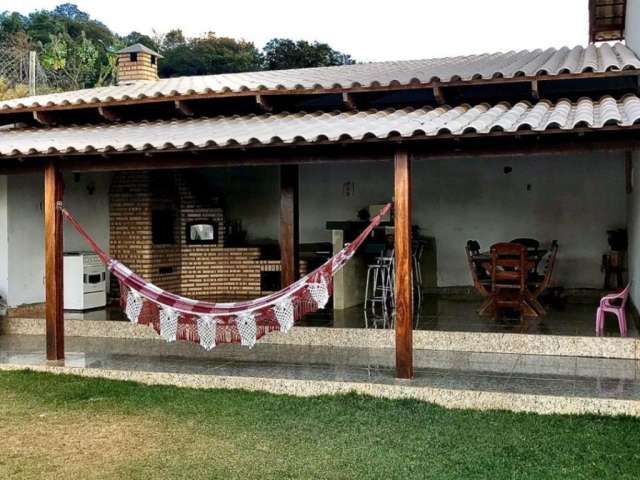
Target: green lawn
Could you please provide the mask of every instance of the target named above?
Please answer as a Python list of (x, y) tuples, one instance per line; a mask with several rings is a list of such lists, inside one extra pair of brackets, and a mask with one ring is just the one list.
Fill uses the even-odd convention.
[(24, 372), (0, 372), (0, 479), (29, 478), (222, 478), (226, 479), (343, 478), (444, 478), (537, 479), (547, 478), (640, 479), (640, 420), (586, 416), (541, 416), (529, 414), (448, 410), (416, 401), (383, 400), (354, 395), (301, 398), (238, 391), (200, 390), (145, 386), (133, 383)]

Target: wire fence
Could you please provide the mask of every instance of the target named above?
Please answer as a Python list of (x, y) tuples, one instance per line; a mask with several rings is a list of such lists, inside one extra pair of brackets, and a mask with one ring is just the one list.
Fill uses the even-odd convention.
[(42, 66), (35, 51), (23, 49), (12, 45), (6, 45), (0, 44), (0, 99), (6, 99), (41, 94), (63, 89), (64, 87), (54, 73), (46, 71)]

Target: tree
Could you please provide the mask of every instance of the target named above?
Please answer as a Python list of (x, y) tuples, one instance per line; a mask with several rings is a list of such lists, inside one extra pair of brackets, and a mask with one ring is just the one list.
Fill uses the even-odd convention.
[(159, 48), (165, 51), (173, 49), (186, 44), (187, 42), (186, 38), (183, 33), (181, 29), (173, 29), (163, 35), (160, 35), (157, 43), (160, 47)]
[(0, 41), (8, 41), (13, 35), (26, 33), (28, 22), (28, 18), (16, 12), (11, 12), (5, 11), (0, 14)]
[(162, 34), (147, 35), (134, 30), (125, 36), (120, 36), (111, 31), (108, 27), (71, 3), (64, 3), (50, 10), (36, 10), (26, 15), (7, 11), (0, 13), (0, 53), (14, 50), (25, 56), (32, 50), (37, 50), (47, 77), (57, 89), (71, 89), (107, 85), (113, 82), (116, 76), (116, 58), (114, 52), (128, 45), (140, 43), (159, 52), (165, 57), (159, 64), (159, 74), (164, 77), (242, 72), (269, 69), (298, 68), (348, 64), (354, 63), (350, 56), (335, 50), (325, 43), (301, 41), (279, 38), (271, 39), (261, 52), (252, 42), (225, 37), (220, 37), (211, 32), (203, 36), (188, 39), (180, 29), (174, 29)]
[(180, 34), (175, 32), (170, 39), (171, 48), (160, 50), (164, 58), (159, 67), (160, 75), (165, 77), (240, 72), (259, 70), (262, 63), (262, 56), (253, 43), (225, 37), (217, 37), (212, 31), (203, 37), (190, 39), (186, 41), (180, 40)]
[(91, 19), (86, 12), (81, 11), (75, 4), (67, 3), (56, 6), (52, 12), (54, 16), (66, 17), (73, 20), (77, 20), (87, 22)]
[(67, 34), (61, 33), (57, 35), (51, 35), (49, 41), (43, 51), (40, 58), (44, 68), (60, 74), (66, 79), (71, 88), (78, 89), (93, 86), (97, 83), (101, 69), (99, 48), (83, 34), (77, 39), (73, 39)]
[(121, 43), (122, 43), (126, 46), (132, 45), (138, 43), (145, 45), (147, 47), (157, 51), (159, 50), (159, 45), (155, 39), (149, 36), (136, 31), (133, 31), (121, 39)]
[(268, 70), (298, 68), (329, 66), (351, 64), (355, 63), (351, 56), (335, 50), (331, 48), (328, 44), (316, 42), (310, 43), (304, 40), (296, 41), (280, 38), (276, 38), (269, 41), (265, 46), (263, 50), (265, 59), (264, 64), (264, 68)]

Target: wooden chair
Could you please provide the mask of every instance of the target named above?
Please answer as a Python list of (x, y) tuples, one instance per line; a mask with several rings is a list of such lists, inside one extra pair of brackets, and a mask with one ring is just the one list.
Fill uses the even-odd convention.
[(550, 286), (558, 250), (559, 248), (558, 243), (555, 239), (552, 243), (550, 251), (546, 256), (546, 260), (544, 268), (544, 273), (540, 275), (536, 273), (531, 276), (527, 283), (530, 294), (530, 302), (532, 307), (536, 310), (538, 314), (542, 315), (546, 314), (546, 310), (537, 298)]
[(523, 245), (524, 246), (528, 249), (536, 250), (538, 249), (540, 244), (539, 241), (531, 238), (517, 238), (510, 241), (512, 242), (509, 243), (514, 243)]
[(480, 246), (478, 242), (473, 240), (469, 240), (465, 248), (468, 265), (472, 278), (475, 287), (482, 296), (488, 297), (491, 289), (491, 279), (482, 265), (472, 259), (474, 256), (480, 254)]
[(526, 280), (529, 263), (527, 257), (527, 248), (521, 244), (507, 243), (499, 243), (491, 246), (491, 296), (495, 316), (502, 310), (509, 309), (517, 311), (522, 319), (523, 317), (527, 293)]

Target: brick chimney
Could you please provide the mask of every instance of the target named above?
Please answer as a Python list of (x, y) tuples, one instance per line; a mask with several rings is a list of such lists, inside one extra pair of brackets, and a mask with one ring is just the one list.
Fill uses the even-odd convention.
[(118, 84), (124, 84), (137, 81), (151, 81), (158, 80), (158, 59), (163, 57), (158, 53), (143, 45), (138, 43), (127, 47), (117, 52), (118, 57), (117, 61), (118, 77)]

